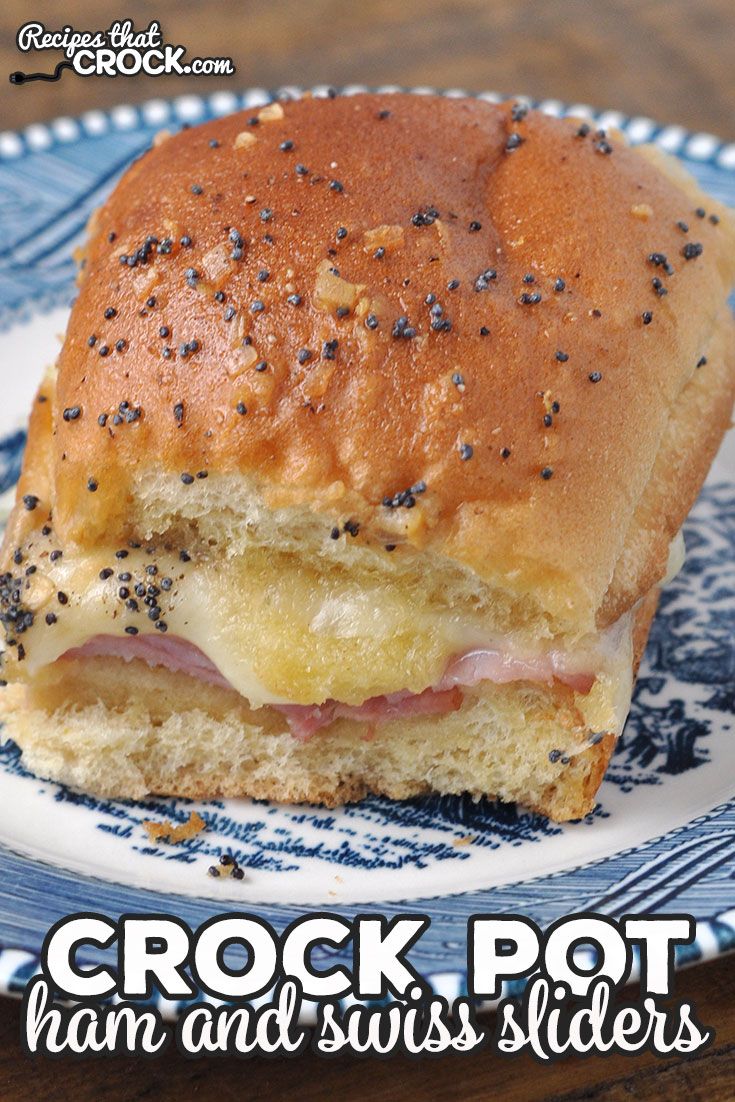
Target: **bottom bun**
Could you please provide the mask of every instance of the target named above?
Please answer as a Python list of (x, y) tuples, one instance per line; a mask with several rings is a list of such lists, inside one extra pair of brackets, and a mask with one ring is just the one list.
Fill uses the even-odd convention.
[[(449, 714), (396, 719), (377, 726), (342, 718), (304, 742), (292, 737), (279, 713), (267, 707), (254, 712), (238, 694), (133, 659), (60, 659), (35, 677), (32, 686), (9, 685), (0, 698), (6, 730), (22, 749), (24, 764), (40, 775), (101, 796), (140, 799), (152, 793), (200, 798), (248, 796), (292, 803), (307, 802), (334, 806), (373, 793), (401, 799), (429, 792), (493, 797), (518, 802), (557, 821), (581, 818), (590, 811), (616, 741), (613, 735), (585, 729), (571, 690), (559, 685), (552, 690), (528, 683), (484, 684), (466, 692), (460, 709)], [(638, 607), (633, 644), (637, 669), (658, 598), (655, 590)]]

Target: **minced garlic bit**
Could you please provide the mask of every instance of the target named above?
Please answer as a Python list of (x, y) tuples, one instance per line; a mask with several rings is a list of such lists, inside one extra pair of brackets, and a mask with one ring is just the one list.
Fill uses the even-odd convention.
[(252, 344), (248, 345), (244, 345), (238, 350), (238, 354), (227, 361), (226, 367), (228, 374), (232, 377), (236, 377), (255, 365), (260, 359), (258, 352)]
[(405, 235), (403, 227), (399, 225), (382, 225), (364, 231), (363, 238), (364, 243), (363, 247), (366, 252), (373, 254), (377, 248), (382, 248), (384, 252), (403, 247), (405, 240)]
[(275, 102), (265, 106), (259, 111), (257, 116), (260, 121), (273, 121), (281, 119), (284, 117), (284, 112), (282, 107), (279, 103)]
[(246, 148), (255, 144), (258, 138), (251, 131), (241, 131), (234, 139), (233, 147), (236, 149)]
[(352, 283), (341, 277), (339, 269), (335, 268), (329, 260), (323, 260), (318, 267), (314, 290), (314, 304), (320, 309), (352, 310), (355, 304), (365, 289), (365, 285)]

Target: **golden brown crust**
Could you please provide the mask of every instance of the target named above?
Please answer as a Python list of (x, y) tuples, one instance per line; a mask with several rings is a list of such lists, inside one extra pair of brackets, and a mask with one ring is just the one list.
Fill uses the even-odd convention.
[(730, 426), (732, 405), (735, 398), (735, 321), (726, 305), (712, 341), (708, 346), (706, 360), (682, 390), (663, 437), (648, 483), (633, 515), (613, 577), (597, 617), (598, 628), (615, 621), (645, 592), (662, 579), (666, 571), (671, 541), (682, 526), (697, 496), (725, 432)]
[[(59, 363), (59, 386), (54, 408), (54, 514), (61, 539), (88, 542), (131, 535), (127, 492), (152, 461), (174, 479), (203, 470), (254, 474), (276, 498), (308, 501), (331, 517), (359, 519), (362, 539), (410, 540), (458, 558), (489, 579), (535, 592), (552, 615), (588, 624), (602, 602), (676, 402), (708, 343), (735, 269), (734, 229), (723, 207), (703, 199), (720, 224), (694, 214), (695, 196), (634, 149), (578, 132), (578, 123), (530, 114), (513, 122), (509, 105), (411, 96), (360, 96), (285, 104), (281, 116), (249, 125), (247, 114), (231, 116), (170, 138), (135, 162), (95, 220), (82, 285)], [(413, 510), (383, 508), (380, 501), (423, 480), (427, 486)], [(683, 463), (681, 480), (665, 487), (672, 498), (690, 499), (703, 471)], [(427, 294), (435, 297), (452, 329), (433, 328)], [(142, 249), (149, 234), (159, 241), (132, 268), (118, 259)], [(416, 336), (391, 336), (401, 316)], [(703, 254), (686, 261), (682, 249), (701, 242)], [(508, 137), (516, 132), (523, 142), (507, 152)], [(713, 439), (726, 412), (711, 419)]]

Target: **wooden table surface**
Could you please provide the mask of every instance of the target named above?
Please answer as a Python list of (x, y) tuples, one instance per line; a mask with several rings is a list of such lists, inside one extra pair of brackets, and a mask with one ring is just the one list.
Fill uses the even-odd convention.
[(381, 1060), (335, 1057), (328, 1060), (308, 1054), (294, 1060), (258, 1058), (245, 1060), (229, 1058), (182, 1059), (176, 1052), (147, 1060), (119, 1057), (77, 1059), (65, 1057), (53, 1059), (30, 1058), (19, 1053), (19, 1003), (0, 999), (0, 1099), (4, 1102), (241, 1102), (403, 1102), (658, 1102), (732, 1102), (735, 1097), (735, 1015), (733, 1011), (734, 956), (691, 969), (680, 976), (676, 993), (693, 1001), (704, 1024), (717, 1031), (715, 1046), (690, 1060), (663, 1060), (651, 1055), (574, 1058), (542, 1067), (530, 1057), (495, 1057), (486, 1051), (417, 1060), (399, 1056)]
[[(735, 11), (732, 0), (549, 0), (539, 4), (509, 0), (300, 0), (160, 0), (119, 6), (79, 0), (56, 3), (7, 0), (0, 8), (0, 129), (89, 109), (226, 86), (332, 83), (394, 83), (494, 89), (613, 107), (735, 139)], [(307, 1056), (297, 1061), (186, 1061), (174, 1055), (147, 1062), (118, 1058), (85, 1061), (28, 1059), (19, 1052), (19, 1004), (0, 999), (0, 1101), (5, 1102), (134, 1102), (138, 1100), (243, 1099), (310, 1102), (325, 1099), (353, 1100), (428, 1099), (473, 1102), (492, 1098), (520, 1102), (650, 1100), (732, 1102), (735, 1092), (735, 956), (689, 970), (679, 976), (677, 993), (695, 1002), (703, 1021), (717, 1031), (715, 1045), (695, 1059), (662, 1061), (650, 1056), (566, 1060), (543, 1070), (529, 1059), (495, 1059), (485, 1053), (421, 1061), (340, 1059), (328, 1062)], [(228, 81), (186, 78), (82, 79), (67, 71), (59, 82), (12, 87), (4, 81), (12, 70), (50, 71), (59, 55), (21, 55), (14, 46), (17, 27), (28, 19), (43, 21), (50, 30), (69, 23), (77, 29), (97, 30), (124, 15), (143, 27), (153, 18), (160, 20), (166, 41), (187, 46), (189, 56), (232, 56), (238, 73)]]

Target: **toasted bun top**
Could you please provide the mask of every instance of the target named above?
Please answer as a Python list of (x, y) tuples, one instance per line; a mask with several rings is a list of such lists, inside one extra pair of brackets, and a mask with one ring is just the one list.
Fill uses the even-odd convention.
[(600, 607), (680, 394), (705, 353), (735, 271), (735, 229), (727, 212), (669, 166), (579, 123), (474, 100), (402, 95), (362, 95), (292, 102), (218, 120), (165, 139), (134, 163), (93, 221), (79, 292), (59, 361), (54, 409), (52, 514), (61, 537), (84, 544), (132, 537), (138, 524), (129, 507), (136, 488), (152, 474), (170, 473), (172, 493), (199, 493), (199, 472), (243, 474), (243, 494), (258, 491), (273, 506), (297, 501), (325, 514), (325, 540), (334, 523), (357, 522), (360, 539), (432, 548), (507, 586), (532, 589), (549, 611), (584, 615)]

